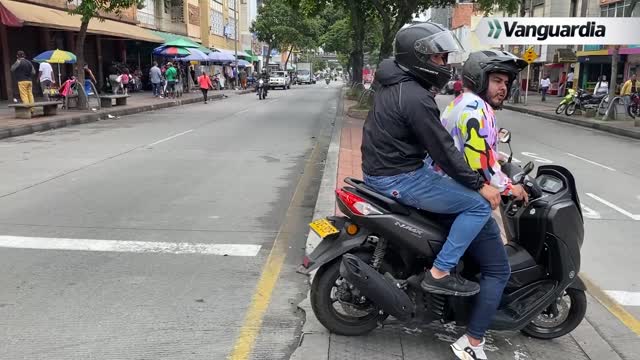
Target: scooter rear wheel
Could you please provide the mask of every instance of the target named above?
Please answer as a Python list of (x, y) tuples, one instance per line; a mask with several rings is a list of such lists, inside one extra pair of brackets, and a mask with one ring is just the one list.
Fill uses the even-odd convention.
[[(322, 325), (333, 333), (346, 336), (358, 336), (366, 334), (377, 328), (379, 323), (385, 320), (388, 315), (384, 314), (382, 315), (374, 308), (370, 312), (354, 308), (350, 310), (341, 302), (335, 299), (338, 295), (340, 281), (344, 281), (340, 275), (340, 261), (338, 260), (326, 265), (319, 270), (316, 274), (311, 287), (310, 296), (311, 305), (314, 313)], [(339, 310), (343, 310), (346, 314), (340, 312)]]
[[(534, 338), (541, 339), (554, 339), (566, 335), (575, 329), (581, 322), (586, 314), (587, 302), (585, 292), (581, 290), (569, 288), (561, 298), (536, 318), (522, 330), (523, 333)], [(569, 303), (565, 302), (569, 299)]]

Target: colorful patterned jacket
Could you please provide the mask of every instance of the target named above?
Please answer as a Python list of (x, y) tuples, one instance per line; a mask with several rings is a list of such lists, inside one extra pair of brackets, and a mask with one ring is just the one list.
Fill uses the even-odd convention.
[[(495, 114), (491, 106), (475, 94), (467, 92), (460, 95), (450, 103), (441, 115), (441, 122), (454, 139), (455, 145), (464, 155), (467, 162), (472, 169), (477, 171), (482, 175), (486, 182), (506, 194), (512, 189), (511, 180), (502, 171), (499, 163), (498, 142), (498, 134), (499, 130), (496, 126)], [(441, 174), (447, 175), (428, 157), (425, 162)]]

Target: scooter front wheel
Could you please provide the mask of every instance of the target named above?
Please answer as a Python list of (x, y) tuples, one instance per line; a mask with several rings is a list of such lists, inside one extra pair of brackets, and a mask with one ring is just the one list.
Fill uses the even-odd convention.
[(567, 104), (566, 103), (562, 103), (560, 104), (559, 104), (555, 111), (556, 114), (562, 114), (565, 110), (567, 106)]
[(576, 104), (574, 103), (570, 103), (572, 104), (567, 105), (565, 112), (566, 115), (569, 116), (573, 115), (576, 111)]
[(523, 333), (534, 338), (541, 339), (554, 339), (566, 335), (575, 329), (581, 322), (586, 314), (587, 302), (585, 292), (582, 290), (568, 288), (562, 297), (558, 298), (556, 302), (539, 315), (528, 325), (522, 331)]

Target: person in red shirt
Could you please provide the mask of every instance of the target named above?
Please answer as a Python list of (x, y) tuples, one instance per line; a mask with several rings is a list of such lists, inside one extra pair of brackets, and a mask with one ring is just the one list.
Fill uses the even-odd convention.
[(207, 104), (208, 100), (208, 90), (213, 87), (211, 80), (206, 71), (202, 71), (204, 72), (198, 77), (198, 83), (201, 90), (203, 94), (204, 99), (204, 103)]
[(454, 94), (455, 97), (458, 97), (462, 92), (463, 85), (461, 80), (459, 76), (457, 78), (456, 76), (456, 81), (455, 81), (453, 86)]

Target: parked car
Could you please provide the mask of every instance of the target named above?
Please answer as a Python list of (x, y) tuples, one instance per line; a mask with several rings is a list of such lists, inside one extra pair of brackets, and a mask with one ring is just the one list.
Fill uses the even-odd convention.
[(269, 88), (276, 88), (280, 87), (283, 89), (289, 89), (290, 87), (290, 78), (288, 73), (284, 71), (274, 71), (270, 73), (269, 82)]

